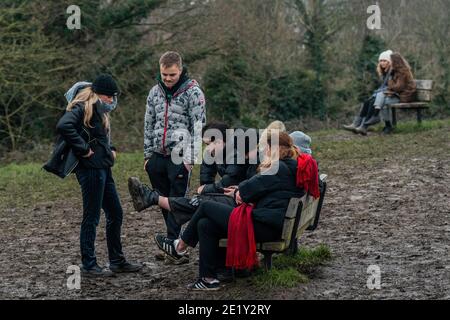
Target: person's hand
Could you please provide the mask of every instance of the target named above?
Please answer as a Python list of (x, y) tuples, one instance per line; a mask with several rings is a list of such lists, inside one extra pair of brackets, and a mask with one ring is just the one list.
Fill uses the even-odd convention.
[(187, 171), (190, 172), (192, 170), (193, 166), (190, 164), (188, 164), (184, 163), (184, 165)]
[(113, 159), (116, 160), (117, 156), (117, 155), (116, 151), (112, 150)]
[(89, 149), (88, 155), (87, 153), (86, 155), (82, 156), (83, 158), (87, 158), (91, 157), (94, 153), (92, 150), (93, 149)]
[(146, 167), (149, 160), (148, 158), (146, 161), (145, 159), (144, 166), (144, 171), (146, 171)]
[(236, 196), (235, 200), (236, 198), (236, 203), (239, 205), (243, 203), (243, 201), (240, 195), (240, 191), (239, 190), (236, 192)]
[(203, 185), (199, 187), (197, 191), (198, 194), (201, 194), (205, 186), (206, 185)]
[(236, 189), (231, 187), (227, 187), (223, 189), (224, 191), (224, 195), (229, 197), (234, 198), (234, 194), (236, 190)]

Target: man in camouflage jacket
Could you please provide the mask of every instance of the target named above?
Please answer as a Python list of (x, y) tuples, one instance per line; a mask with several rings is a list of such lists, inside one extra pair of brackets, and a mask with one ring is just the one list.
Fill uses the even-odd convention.
[[(198, 148), (194, 148), (194, 139), (201, 139), (202, 128), (206, 121), (205, 97), (196, 80), (189, 79), (185, 68), (183, 68), (181, 56), (175, 52), (167, 52), (160, 58), (160, 74), (158, 78), (158, 84), (151, 89), (148, 97), (145, 117), (144, 140), (144, 146), (145, 168), (154, 189), (160, 194), (167, 197), (184, 197), (188, 191), (190, 172), (199, 152)], [(162, 209), (167, 228), (167, 236), (172, 239), (178, 238), (181, 227), (175, 223), (167, 211)], [(174, 162), (174, 155), (183, 160)], [(195, 138), (195, 134), (201, 136)]]

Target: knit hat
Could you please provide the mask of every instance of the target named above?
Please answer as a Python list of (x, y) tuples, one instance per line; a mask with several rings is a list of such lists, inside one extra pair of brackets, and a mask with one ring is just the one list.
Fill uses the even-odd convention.
[(389, 50), (382, 52), (379, 57), (379, 61), (382, 60), (386, 60), (390, 62), (391, 62), (391, 56), (393, 53), (393, 51), (392, 50)]
[(311, 147), (310, 149), (311, 142), (311, 138), (307, 135), (304, 133), (300, 131), (295, 131), (290, 134), (290, 136), (293, 140), (294, 145), (296, 146), (300, 149), (302, 153), (312, 154)]
[(110, 75), (106, 74), (100, 74), (95, 80), (92, 85), (92, 88), (95, 93), (104, 95), (109, 96), (116, 96), (119, 94), (119, 90), (117, 84), (113, 78)]

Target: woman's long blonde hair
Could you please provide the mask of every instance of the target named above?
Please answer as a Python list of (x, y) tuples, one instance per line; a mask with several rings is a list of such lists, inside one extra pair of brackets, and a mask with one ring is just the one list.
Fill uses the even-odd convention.
[(388, 71), (391, 67), (391, 61), (389, 64), (387, 68), (385, 69), (387, 70), (383, 70), (381, 66), (381, 65), (380, 61), (377, 66), (377, 74), (378, 74), (380, 78), (382, 78), (386, 75)]
[[(67, 111), (71, 111), (76, 104), (80, 103), (84, 103), (84, 115), (83, 124), (87, 127), (92, 128), (90, 122), (92, 118), (94, 110), (94, 105), (99, 99), (96, 93), (94, 93), (91, 87), (87, 87), (80, 91), (73, 100), (73, 101), (69, 103), (66, 109)], [(110, 123), (108, 114), (104, 113), (102, 117), (103, 125), (106, 130), (109, 130)]]
[[(288, 133), (278, 131), (274, 132), (271, 130), (267, 130), (267, 145), (271, 150), (270, 157), (266, 157), (261, 163), (258, 170), (270, 168), (272, 164), (277, 161), (289, 158), (298, 159), (299, 153), (295, 147), (291, 138)], [(273, 147), (277, 147), (272, 139), (272, 134), (279, 134), (278, 145), (278, 152), (273, 152)]]

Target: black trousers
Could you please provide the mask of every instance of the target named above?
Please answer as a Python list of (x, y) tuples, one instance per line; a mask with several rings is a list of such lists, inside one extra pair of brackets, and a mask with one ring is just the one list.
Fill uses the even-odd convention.
[[(153, 188), (159, 192), (162, 195), (166, 197), (184, 197), (188, 194), (188, 189), (190, 174), (183, 164), (178, 165), (173, 163), (170, 156), (166, 156), (158, 153), (153, 153), (146, 166), (146, 170)], [(181, 226), (175, 222), (173, 215), (169, 215), (168, 211), (161, 208), (167, 229), (167, 237), (171, 239), (177, 239), (181, 230)]]
[[(219, 240), (228, 236), (228, 221), (234, 207), (229, 205), (224, 204), (213, 201), (203, 201), (198, 208), (181, 236), (182, 240), (191, 247), (195, 247), (199, 243), (199, 276), (217, 278), (217, 269), (224, 267), (224, 259), (223, 252), (219, 247)], [(256, 242), (265, 242), (278, 240), (281, 236), (281, 230), (276, 230), (270, 226), (257, 221), (253, 221)]]
[(168, 199), (171, 210), (168, 214), (173, 216), (172, 218), (179, 226), (183, 225), (190, 220), (195, 213), (199, 206), (201, 202), (208, 201), (208, 200), (229, 205), (229, 206), (236, 207), (237, 205), (233, 198), (227, 196), (221, 193), (214, 193), (210, 194), (206, 194), (196, 195), (192, 198), (180, 197), (169, 197)]
[(80, 238), (80, 243), (82, 262), (84, 268), (89, 269), (93, 268), (97, 263), (95, 249), (96, 229), (99, 223), (101, 209), (104, 210), (106, 218), (106, 237), (109, 259), (111, 265), (125, 263), (125, 258), (122, 251), (121, 236), (121, 229), (123, 218), (123, 212), (112, 175), (111, 169), (89, 169), (79, 168), (76, 172), (76, 176), (81, 188), (83, 203), (83, 217), (81, 225)]

